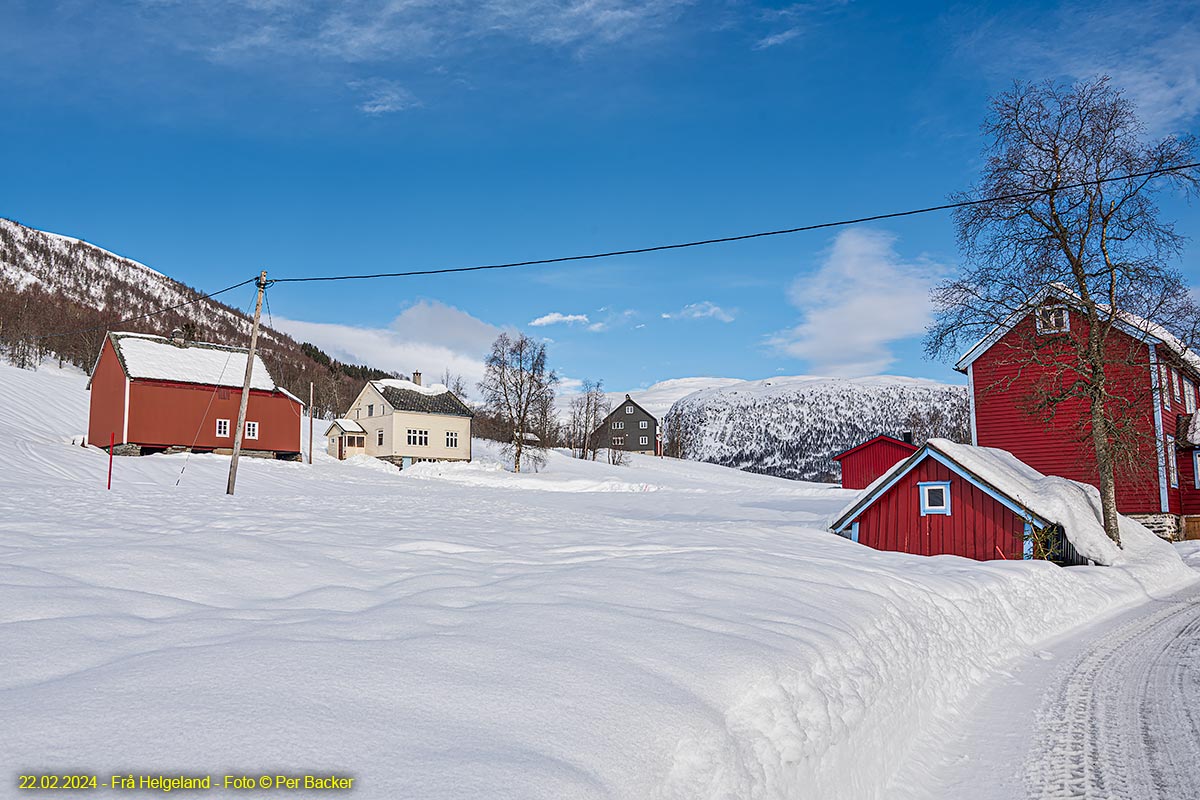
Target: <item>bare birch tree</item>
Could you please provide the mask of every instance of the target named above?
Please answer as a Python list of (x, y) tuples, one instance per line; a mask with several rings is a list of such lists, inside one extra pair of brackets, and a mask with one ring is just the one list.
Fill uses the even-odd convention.
[(607, 417), (611, 410), (611, 404), (603, 390), (601, 381), (583, 380), (582, 392), (571, 399), (568, 424), (569, 432), (569, 444), (575, 458), (596, 460), (600, 446), (600, 424)]
[[(1147, 448), (1131, 421), (1144, 401), (1114, 392), (1112, 380), (1122, 370), (1150, 370), (1149, 350), (1119, 332), (1132, 325), (1150, 329), (1155, 322), (1190, 343), (1199, 317), (1183, 277), (1171, 264), (1180, 254), (1183, 240), (1171, 222), (1162, 220), (1154, 195), (1169, 188), (1191, 192), (1198, 185), (1195, 171), (1176, 168), (1192, 161), (1195, 142), (1189, 135), (1148, 140), (1131, 102), (1103, 76), (1071, 85), (1020, 82), (994, 99), (982, 131), (989, 140), (983, 177), (970, 193), (977, 198), (1005, 198), (958, 208), (955, 219), (963, 262), (959, 276), (938, 285), (932, 293), (936, 316), (927, 333), (926, 350), (932, 356), (949, 356), (1015, 316), (1046, 313), (1029, 305), (1034, 298), (1053, 296), (1066, 303), (1087, 323), (1051, 336), (1038, 336), (1032, 324), (1005, 356), (1016, 376), (1034, 365), (1038, 376), (1023, 403), (1027, 412), (1042, 418), (1048, 426), (1067, 403), (1081, 404), (1081, 421), (1075, 432), (1094, 452), (1106, 533), (1120, 545), (1116, 504), (1116, 474), (1145, 469)], [(1006, 385), (978, 387), (982, 392), (1005, 391)]]
[(486, 408), (498, 417), (512, 434), (505, 450), (512, 456), (514, 472), (520, 472), (524, 460), (540, 458), (543, 439), (535, 431), (539, 426), (544, 428), (553, 406), (554, 388), (558, 381), (557, 374), (547, 368), (546, 346), (521, 333), (514, 338), (502, 332), (493, 343), (492, 350), (485, 360), (485, 376), (478, 386)]

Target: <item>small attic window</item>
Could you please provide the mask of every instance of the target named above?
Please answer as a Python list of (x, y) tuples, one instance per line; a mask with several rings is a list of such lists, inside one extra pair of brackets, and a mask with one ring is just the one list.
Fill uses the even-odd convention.
[(921, 516), (934, 515), (950, 515), (950, 481), (942, 482), (923, 482), (918, 484), (920, 500), (920, 510)]
[(1037, 324), (1037, 330), (1039, 334), (1054, 334), (1069, 331), (1069, 314), (1066, 305), (1051, 305), (1039, 307), (1036, 316)]

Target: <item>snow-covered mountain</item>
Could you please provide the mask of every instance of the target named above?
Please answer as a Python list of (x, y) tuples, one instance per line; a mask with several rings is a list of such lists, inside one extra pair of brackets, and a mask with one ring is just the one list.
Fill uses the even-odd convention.
[[(662, 419), (667, 443), (684, 457), (798, 480), (839, 481), (840, 471), (832, 456), (880, 433), (898, 436), (905, 430), (912, 431), (918, 444), (934, 435), (966, 442), (969, 438), (969, 409), (966, 388), (923, 379), (889, 376), (851, 379), (799, 376), (750, 381), (702, 378), (714, 384), (689, 393), (675, 401)], [(644, 394), (660, 398), (669, 392), (655, 385)], [(682, 381), (670, 381), (677, 388), (687, 388)]]

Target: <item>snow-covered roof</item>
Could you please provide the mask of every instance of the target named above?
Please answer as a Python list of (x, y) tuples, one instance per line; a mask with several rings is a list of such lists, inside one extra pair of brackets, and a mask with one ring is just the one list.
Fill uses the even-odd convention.
[(383, 398), (396, 410), (459, 416), (473, 416), (473, 412), (461, 400), (442, 384), (423, 386), (407, 380), (397, 379), (382, 379), (370, 382)]
[(930, 439), (923, 448), (884, 473), (838, 514), (832, 528), (841, 530), (896, 481), (929, 455), (986, 489), (1003, 496), (1033, 517), (1036, 523), (1061, 525), (1067, 538), (1080, 555), (1101, 564), (1112, 564), (1119, 554), (1117, 547), (1107, 536), (1103, 527), (1100, 495), (1095, 487), (1061, 477), (1044, 475), (1004, 450), (959, 444), (946, 439)]
[[(1001, 338), (1031, 311), (1049, 299), (1060, 299), (1068, 303), (1080, 303), (1081, 299), (1078, 294), (1064, 284), (1055, 283), (1044, 288), (1023, 304), (1004, 321), (968, 349), (955, 365), (956, 371), (965, 372), (968, 366)], [(1177, 337), (1162, 326), (1128, 312), (1117, 312), (1117, 321), (1128, 332), (1138, 338), (1154, 340), (1163, 345), (1194, 370), (1200, 374), (1200, 356), (1193, 352)], [(1097, 304), (1099, 311), (1103, 314), (1110, 314), (1110, 307), (1105, 304)]]
[(328, 436), (330, 432), (335, 426), (339, 427), (343, 431), (349, 433), (366, 433), (365, 429), (357, 422), (353, 420), (344, 418), (338, 418), (333, 420), (326, 430), (324, 435)]
[[(243, 387), (248, 353), (247, 349), (209, 343), (191, 342), (175, 344), (168, 338), (141, 333), (113, 332), (108, 335), (127, 376), (132, 379), (158, 380), (236, 388)], [(273, 392), (277, 387), (261, 358), (255, 354), (251, 388)]]

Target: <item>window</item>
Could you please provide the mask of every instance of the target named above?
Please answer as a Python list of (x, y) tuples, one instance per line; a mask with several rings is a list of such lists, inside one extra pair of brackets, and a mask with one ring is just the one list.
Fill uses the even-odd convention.
[(1184, 385), (1184, 399), (1187, 412), (1193, 414), (1196, 410), (1196, 395), (1195, 397), (1196, 387), (1190, 380), (1185, 380)]
[(1038, 333), (1045, 334), (1061, 333), (1069, 330), (1069, 315), (1067, 307), (1062, 305), (1051, 305), (1039, 308), (1036, 316)]
[(352, 447), (363, 448), (365, 445), (365, 436), (357, 436), (349, 435), (345, 437), (347, 447)]
[(1176, 402), (1183, 402), (1182, 385), (1182, 377), (1177, 370), (1171, 369), (1172, 379), (1172, 385)]
[(1178, 472), (1176, 442), (1175, 438), (1171, 436), (1166, 436), (1166, 458), (1170, 483), (1171, 488), (1178, 488), (1179, 484), (1179, 477)]
[(624, 430), (624, 421), (614, 421), (612, 424), (612, 430)]
[(356, 408), (355, 411), (355, 419), (360, 418), (361, 410), (360, 408)]
[(374, 412), (374, 404), (368, 404), (367, 409), (367, 413), (368, 417), (369, 417), (373, 416)]
[(377, 431), (377, 446), (383, 446), (384, 442), (384, 432), (381, 428), (381, 430)]
[(620, 447), (624, 446), (625, 442), (625, 436), (614, 436), (611, 440), (611, 444), (615, 447)]
[(1171, 402), (1170, 395), (1170, 372), (1168, 367), (1164, 364), (1160, 364), (1160, 381), (1159, 390), (1162, 395), (1164, 408), (1170, 409)]
[(950, 482), (922, 482), (918, 484), (920, 500), (920, 511), (922, 516), (931, 515), (950, 515)]
[(216, 419), (216, 437), (226, 438), (230, 436), (230, 419)]
[(407, 429), (407, 444), (413, 446), (429, 446), (429, 430)]
[(1196, 489), (1200, 489), (1200, 450), (1193, 450), (1192, 452), (1194, 484)]
[(458, 447), (458, 431), (446, 431), (446, 448), (453, 449)]
[(625, 413), (628, 414), (633, 414), (634, 412), (634, 407), (630, 405), (629, 405), (625, 407)]
[(248, 421), (245, 424), (245, 437), (248, 439), (258, 440), (259, 426), (258, 422)]
[(649, 440), (648, 436), (639, 436), (639, 443), (641, 446), (645, 446), (649, 444)]
[(220, 400), (230, 400), (230, 392), (229, 388), (218, 388), (217, 398)]
[(648, 422), (649, 421), (643, 420), (639, 422), (639, 428), (642, 429), (648, 429)]

